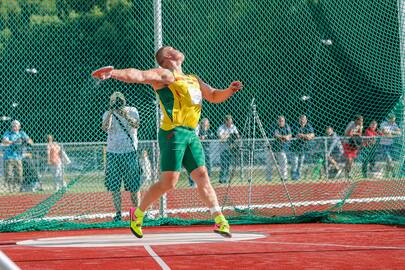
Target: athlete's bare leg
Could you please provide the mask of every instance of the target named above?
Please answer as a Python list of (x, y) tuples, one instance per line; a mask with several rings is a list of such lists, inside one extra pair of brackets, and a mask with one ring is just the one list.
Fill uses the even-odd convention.
[(180, 172), (170, 171), (166, 172), (161, 172), (160, 180), (151, 186), (144, 196), (140, 203), (139, 208), (140, 210), (145, 211), (146, 211), (151, 204), (155, 201), (159, 199), (163, 194), (169, 191), (175, 187), (177, 183), (179, 178)]
[[(210, 209), (214, 207), (218, 207), (218, 202), (217, 197), (215, 191), (211, 185), (207, 170), (205, 166), (201, 166), (191, 172), (191, 175), (197, 186), (197, 189), (200, 196), (203, 201)], [(212, 213), (214, 217), (221, 214), (220, 210)]]

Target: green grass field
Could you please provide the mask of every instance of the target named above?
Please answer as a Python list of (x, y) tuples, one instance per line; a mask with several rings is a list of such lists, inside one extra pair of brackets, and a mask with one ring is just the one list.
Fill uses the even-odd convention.
[[(275, 169), (273, 172), (273, 177), (271, 181), (266, 181), (266, 174), (264, 166), (259, 167), (255, 167), (251, 170), (247, 168), (242, 171), (240, 168), (231, 173), (232, 177), (230, 183), (223, 184), (219, 183), (219, 168), (215, 167), (212, 173), (211, 182), (214, 187), (225, 187), (229, 185), (234, 186), (242, 186), (251, 184), (256, 186), (259, 185), (279, 185), (281, 181)], [(98, 192), (105, 191), (104, 181), (105, 175), (103, 170), (93, 170), (95, 171), (79, 172), (74, 172), (66, 173), (64, 177), (66, 182), (69, 183), (77, 179), (76, 183), (70, 188), (69, 192), (77, 193), (88, 192)], [(343, 173), (338, 179), (327, 179), (322, 168), (322, 171), (320, 166), (305, 166), (303, 169), (303, 174), (301, 179), (297, 181), (289, 180), (285, 183), (289, 185), (297, 183), (314, 183), (336, 181), (341, 181), (345, 180)], [(55, 192), (55, 189), (52, 177), (49, 173), (47, 174), (42, 174), (40, 178), (42, 185), (42, 191), (35, 191), (38, 193), (51, 193)], [(179, 189), (189, 188), (188, 175), (185, 170), (180, 174), (180, 178), (176, 188)], [(358, 163), (353, 169), (352, 174), (352, 181), (360, 181), (363, 179), (361, 175), (361, 164)], [(0, 194), (4, 195), (9, 194), (4, 182), (4, 177), (0, 177)], [(390, 179), (389, 175), (381, 173), (377, 177), (371, 175), (368, 179)], [(142, 187), (143, 190), (147, 189), (153, 182), (145, 182)], [(398, 163), (395, 169), (399, 170), (399, 165)]]

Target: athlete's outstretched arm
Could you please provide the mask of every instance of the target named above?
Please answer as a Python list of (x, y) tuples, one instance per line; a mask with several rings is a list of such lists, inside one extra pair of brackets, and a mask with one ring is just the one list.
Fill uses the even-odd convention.
[(129, 83), (153, 84), (157, 83), (168, 84), (174, 82), (174, 77), (172, 73), (168, 70), (160, 68), (152, 69), (144, 71), (132, 68), (127, 69), (123, 69), (119, 70), (114, 68), (111, 73), (111, 77), (118, 80)]
[(173, 83), (175, 79), (173, 75), (170, 71), (166, 69), (158, 68), (147, 70), (139, 70), (134, 68), (120, 69), (104, 69), (103, 68), (98, 70), (98, 72), (93, 72), (93, 76), (99, 79), (103, 80), (107, 79), (112, 78), (128, 83), (151, 84), (151, 85), (158, 84), (168, 84)]
[(220, 103), (225, 101), (229, 98), (235, 93), (242, 89), (243, 88), (243, 84), (241, 82), (237, 81), (232, 82), (228, 88), (224, 89), (216, 89), (207, 84), (200, 79), (198, 79), (199, 81), (201, 91), (204, 98), (208, 101), (212, 103)]

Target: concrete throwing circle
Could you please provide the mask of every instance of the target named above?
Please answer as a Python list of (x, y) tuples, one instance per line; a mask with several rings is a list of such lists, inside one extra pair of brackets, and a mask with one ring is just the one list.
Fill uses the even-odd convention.
[(84, 236), (56, 237), (52, 238), (42, 238), (17, 242), (16, 245), (40, 247), (111, 247), (134, 246), (142, 246), (147, 245), (151, 246), (158, 245), (173, 245), (184, 244), (207, 243), (230, 242), (259, 239), (267, 237), (267, 235), (255, 233), (233, 233), (231, 238), (224, 238), (213, 233), (152, 233), (144, 235), (144, 238), (138, 239), (131, 234), (99, 234)]

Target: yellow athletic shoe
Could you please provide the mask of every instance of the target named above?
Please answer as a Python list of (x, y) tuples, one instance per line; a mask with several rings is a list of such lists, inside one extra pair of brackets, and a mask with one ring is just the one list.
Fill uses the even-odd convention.
[(144, 213), (138, 208), (132, 208), (134, 207), (130, 208), (130, 229), (133, 234), (138, 238), (142, 238), (143, 236), (142, 230), (142, 226), (144, 215)]
[(215, 218), (215, 223), (214, 232), (221, 235), (222, 236), (227, 238), (231, 238), (232, 236), (230, 229), (229, 223), (228, 223), (223, 215), (220, 215)]

